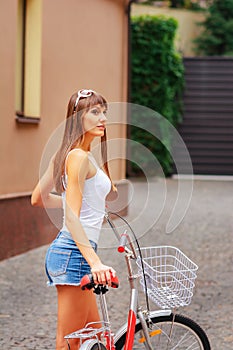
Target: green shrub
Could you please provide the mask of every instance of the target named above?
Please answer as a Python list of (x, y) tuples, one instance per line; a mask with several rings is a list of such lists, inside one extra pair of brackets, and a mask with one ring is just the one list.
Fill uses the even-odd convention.
[[(137, 104), (148, 107), (157, 112), (167, 119), (175, 126), (181, 121), (182, 109), (182, 95), (184, 83), (184, 69), (182, 59), (179, 53), (174, 49), (174, 40), (177, 27), (176, 19), (159, 16), (153, 16), (145, 15), (141, 16), (133, 17), (131, 27), (132, 33), (131, 92), (131, 102)], [(172, 167), (172, 160), (170, 156), (169, 148), (171, 143), (170, 136), (164, 132), (163, 143), (147, 132), (139, 127), (131, 126), (131, 138), (136, 141), (146, 146), (156, 157), (159, 161), (166, 175), (170, 174)], [(133, 124), (138, 125), (137, 120), (141, 116), (133, 115), (131, 116)], [(136, 173), (140, 170), (133, 164), (133, 169)], [(135, 151), (132, 148), (131, 153)]]
[(217, 55), (224, 56), (233, 56), (233, 0), (214, 0), (208, 8), (206, 18), (201, 24), (204, 28), (204, 29), (200, 36), (194, 41), (196, 45), (196, 50), (197, 54), (207, 56)]

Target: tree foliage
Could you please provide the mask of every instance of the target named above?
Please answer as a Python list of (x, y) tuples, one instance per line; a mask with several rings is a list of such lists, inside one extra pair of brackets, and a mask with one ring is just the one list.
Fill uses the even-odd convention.
[(223, 56), (233, 56), (233, 0), (213, 0), (207, 11), (207, 15), (205, 19), (201, 24), (204, 28), (202, 34), (194, 41), (196, 45), (196, 52), (200, 55), (210, 56), (214, 55)]

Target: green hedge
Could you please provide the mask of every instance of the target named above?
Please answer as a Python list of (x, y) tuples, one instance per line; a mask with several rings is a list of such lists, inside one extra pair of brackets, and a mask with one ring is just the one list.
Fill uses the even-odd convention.
[[(175, 49), (174, 44), (174, 40), (177, 28), (177, 23), (175, 19), (156, 16), (143, 15), (132, 18), (131, 26), (132, 40), (131, 83), (131, 102), (137, 104), (148, 107), (153, 110), (159, 113), (171, 122), (175, 127), (182, 119), (182, 96), (184, 84), (184, 69), (181, 55)], [(153, 152), (159, 161), (164, 171), (165, 175), (170, 175), (172, 168), (172, 161), (169, 150), (165, 148), (163, 144), (150, 134), (139, 127), (131, 126), (131, 138), (136, 141), (144, 145)], [(138, 115), (131, 115), (132, 123), (137, 125)], [(170, 143), (169, 134), (163, 142), (169, 147)], [(135, 173), (139, 172), (139, 168), (133, 164), (133, 170)], [(135, 151), (132, 149), (131, 154)]]

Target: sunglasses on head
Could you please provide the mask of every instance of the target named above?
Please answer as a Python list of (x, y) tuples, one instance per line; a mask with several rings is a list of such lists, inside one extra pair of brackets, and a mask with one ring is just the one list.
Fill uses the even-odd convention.
[(93, 90), (83, 89), (78, 91), (78, 95), (75, 102), (74, 109), (75, 111), (76, 109), (76, 108), (81, 97), (84, 98), (90, 97), (94, 92)]

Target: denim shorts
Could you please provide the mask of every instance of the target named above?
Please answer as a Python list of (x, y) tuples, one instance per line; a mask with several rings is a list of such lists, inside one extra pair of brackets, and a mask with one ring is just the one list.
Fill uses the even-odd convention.
[[(60, 231), (56, 238), (49, 247), (47, 251), (45, 262), (45, 268), (48, 280), (47, 284), (50, 286), (59, 285), (70, 285), (79, 286), (82, 277), (87, 274), (91, 273), (90, 266), (84, 258), (71, 236), (69, 232)], [(97, 244), (91, 240), (90, 242), (92, 246), (95, 251), (97, 250)]]

